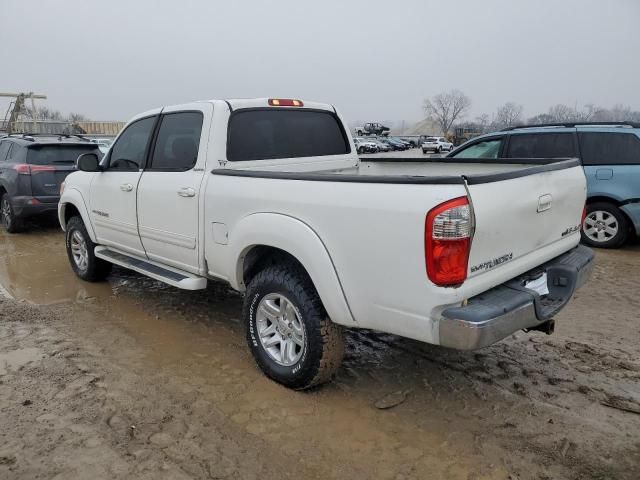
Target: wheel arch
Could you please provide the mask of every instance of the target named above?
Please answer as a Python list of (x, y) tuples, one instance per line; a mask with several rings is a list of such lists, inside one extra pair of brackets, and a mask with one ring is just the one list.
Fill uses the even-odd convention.
[(90, 237), (93, 242), (97, 243), (96, 235), (95, 234), (92, 223), (90, 221), (89, 213), (85, 205), (84, 199), (79, 191), (74, 189), (68, 189), (70, 190), (65, 190), (59, 204), (58, 213), (59, 222), (63, 230), (66, 230), (66, 224), (72, 217), (79, 214), (83, 221)]
[(283, 261), (293, 261), (300, 265), (310, 278), (326, 310), (333, 322), (344, 325), (352, 326), (356, 324), (350, 309), (334, 264), (325, 245), (315, 231), (305, 223), (298, 219), (284, 214), (268, 213), (256, 213), (243, 218), (230, 232), (229, 243), (233, 252), (231, 258), (236, 262), (232, 267), (233, 271), (229, 281), (234, 288), (244, 291), (248, 282), (263, 266)]
[[(609, 203), (617, 207), (627, 220), (630, 226), (634, 227), (636, 224), (627, 211), (623, 207), (625, 203), (615, 198), (609, 196), (599, 195), (595, 195), (587, 198), (586, 203), (588, 205), (595, 203)], [(636, 230), (640, 233), (639, 226)]]

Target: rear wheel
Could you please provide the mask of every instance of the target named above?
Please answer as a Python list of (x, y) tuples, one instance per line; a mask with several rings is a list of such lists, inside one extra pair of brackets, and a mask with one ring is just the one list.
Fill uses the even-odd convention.
[(66, 249), (71, 266), (77, 276), (86, 281), (95, 282), (104, 280), (110, 272), (112, 268), (112, 264), (96, 257), (94, 251), (96, 244), (91, 240), (81, 217), (75, 216), (70, 219), (66, 226)]
[(10, 197), (8, 193), (4, 193), (0, 201), (0, 212), (3, 224), (8, 233), (16, 233), (22, 230), (23, 226), (22, 219), (16, 217), (11, 201)]
[(629, 232), (629, 223), (623, 212), (616, 206), (612, 204), (604, 202), (598, 202), (587, 205), (587, 213), (582, 226), (582, 238), (583, 242), (593, 247), (608, 248), (617, 248), (621, 246), (626, 242)]
[(311, 281), (305, 271), (293, 263), (269, 266), (260, 272), (250, 281), (245, 297), (243, 312), (244, 319), (247, 325), (247, 342), (257, 364), (268, 377), (289, 388), (300, 390), (309, 388), (329, 381), (340, 365), (344, 352), (343, 336), (341, 327), (331, 322)]
[(436, 147), (435, 152), (437, 154), (439, 154), (441, 150), (440, 147)]

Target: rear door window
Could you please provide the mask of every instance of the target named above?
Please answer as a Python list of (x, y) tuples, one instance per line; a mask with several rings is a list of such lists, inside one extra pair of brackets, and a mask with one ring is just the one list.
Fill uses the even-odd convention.
[(579, 132), (578, 136), (582, 158), (583, 165), (607, 165), (640, 164), (640, 140), (634, 133)]
[(573, 134), (569, 133), (533, 133), (531, 134), (514, 134), (510, 136), (507, 154), (507, 158), (559, 158), (576, 157)]
[(502, 137), (480, 141), (464, 149), (451, 156), (455, 158), (484, 158), (493, 159), (498, 158), (501, 149), (502, 141)]
[(203, 120), (203, 115), (199, 112), (180, 112), (163, 115), (157, 137), (151, 162), (150, 170), (178, 171), (185, 171), (193, 168), (197, 159)]
[(350, 146), (341, 123), (333, 113), (325, 111), (273, 109), (255, 110), (247, 110), (234, 111), (229, 122), (227, 154), (229, 161), (240, 161), (337, 155), (350, 153)]
[(95, 153), (100, 159), (101, 155), (97, 145), (61, 145), (43, 145), (41, 146), (35, 145), (28, 148), (27, 159), (27, 163), (37, 165), (49, 165), (64, 164), (73, 165), (77, 159), (79, 155), (86, 153)]

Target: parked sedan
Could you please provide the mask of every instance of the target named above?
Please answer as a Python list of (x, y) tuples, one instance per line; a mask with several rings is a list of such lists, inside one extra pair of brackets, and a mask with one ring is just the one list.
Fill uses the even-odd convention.
[(451, 151), (453, 148), (453, 143), (449, 142), (443, 137), (428, 137), (422, 145), (423, 155), (430, 151), (437, 153), (445, 151)]
[(409, 149), (413, 148), (413, 146), (410, 141), (397, 137), (389, 137), (393, 140), (397, 142), (399, 142), (406, 146), (407, 149)]
[(380, 141), (388, 145), (392, 151), (393, 150), (400, 151), (407, 150), (407, 146), (403, 143), (395, 140), (391, 138), (380, 138)]
[(370, 139), (368, 140), (374, 143), (375, 143), (377, 147), (379, 152), (387, 152), (393, 149), (386, 143), (385, 143), (379, 139)]

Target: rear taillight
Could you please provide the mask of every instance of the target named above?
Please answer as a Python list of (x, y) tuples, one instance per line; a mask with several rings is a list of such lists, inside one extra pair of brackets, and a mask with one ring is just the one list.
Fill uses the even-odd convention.
[(425, 233), (425, 259), (428, 278), (436, 285), (450, 287), (460, 285), (466, 280), (473, 225), (470, 206), (466, 197), (460, 197), (440, 204), (429, 211), (426, 218)]
[(585, 205), (582, 212), (581, 220), (580, 224), (583, 225), (587, 215), (587, 210), (586, 203)]
[(45, 172), (52, 172), (56, 170), (55, 166), (45, 165), (40, 165), (20, 164), (16, 164), (13, 168), (19, 173), (17, 174), (28, 175), (35, 174)]

